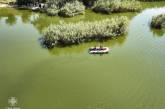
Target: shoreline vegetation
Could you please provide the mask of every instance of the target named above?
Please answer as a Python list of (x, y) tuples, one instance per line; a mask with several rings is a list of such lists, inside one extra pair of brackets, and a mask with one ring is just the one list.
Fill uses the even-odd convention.
[(52, 25), (45, 29), (43, 33), (44, 34), (43, 41), (43, 45), (48, 48), (52, 48), (56, 46), (64, 46), (68, 45), (79, 44), (84, 42), (97, 41), (108, 39), (114, 37), (120, 36), (126, 33), (127, 31), (128, 22), (129, 22), (128, 18), (124, 16), (120, 16), (122, 17), (115, 17), (110, 19), (106, 19), (101, 21), (87, 22), (72, 23), (66, 24), (68, 23), (62, 23), (58, 25)]
[(165, 30), (165, 12), (164, 14), (160, 14), (156, 16), (153, 16), (151, 22), (151, 27), (157, 29), (163, 29), (164, 28)]
[[(41, 43), (46, 47), (48, 48), (52, 48), (56, 46), (64, 46), (83, 43), (83, 42), (98, 41), (108, 39), (114, 37), (120, 36), (126, 33), (127, 33), (128, 23), (129, 21), (127, 17), (123, 16), (119, 17), (114, 17), (110, 19), (106, 19), (101, 21), (88, 22), (68, 23), (63, 23), (56, 25), (52, 25), (48, 27), (43, 31), (43, 35)], [(11, 0), (2, 0), (8, 2), (6, 5), (1, 5), (0, 3), (0, 7), (3, 6), (11, 6), (9, 7), (28, 9), (45, 13), (50, 16), (72, 17), (78, 15), (83, 14), (85, 13), (85, 9), (91, 9), (92, 11), (101, 13), (106, 14), (116, 13), (123, 12), (136, 12), (141, 11), (142, 7), (142, 2), (164, 1), (162, 0), (25, 0), (17, 0), (14, 2), (9, 2)], [(160, 29), (165, 27), (165, 15), (154, 16), (151, 23), (151, 27)]]
[(0, 3), (0, 8), (7, 7), (9, 6), (6, 4), (5, 4)]
[(4, 3), (0, 2), (0, 8), (13, 7), (11, 5)]
[(8, 2), (12, 0), (1, 0), (2, 1), (7, 1), (3, 3), (8, 3), (8, 6), (11, 6), (17, 8), (28, 9), (45, 13), (50, 16), (56, 16), (67, 17), (71, 17), (85, 13), (85, 9), (88, 8), (94, 11), (95, 12), (108, 13), (108, 14), (112, 13), (123, 12), (131, 12), (140, 11), (141, 9), (141, 4), (139, 1), (133, 0), (25, 0), (27, 1), (21, 0), (17, 0), (14, 2), (13, 3), (14, 0), (12, 2)]
[(46, 9), (46, 13), (51, 16), (56, 16), (60, 15), (58, 16), (68, 17), (72, 17), (80, 14), (84, 14), (85, 12), (85, 7), (82, 2), (76, 1), (70, 1), (72, 2), (68, 2), (62, 6), (59, 5), (59, 3), (51, 5), (50, 5), (48, 9)]
[(148, 2), (165, 1), (163, 0), (0, 0), (0, 7), (11, 7), (21, 9), (27, 9), (40, 12), (45, 13), (50, 16), (70, 17), (72, 17), (78, 15), (85, 14), (85, 9), (91, 9), (92, 11), (101, 13), (106, 14), (116, 13), (123, 12), (138, 12), (142, 10), (143, 1), (144, 2)]
[(93, 7), (92, 10), (96, 12), (106, 13), (107, 14), (121, 12), (133, 12), (140, 11), (141, 9), (141, 5), (139, 1), (131, 0), (99, 0), (95, 2)]
[(13, 7), (12, 3), (16, 2), (14, 1), (16, 0), (0, 0), (0, 8), (11, 7)]
[[(59, 16), (57, 15), (64, 17), (72, 17), (76, 15), (83, 14), (85, 13), (85, 8), (89, 8), (95, 12), (108, 13), (108, 14), (112, 13), (123, 12), (133, 12), (140, 11), (141, 9), (141, 5), (139, 1), (131, 0), (95, 0), (95, 1), (93, 0), (93, 3), (90, 4), (93, 4), (89, 6), (84, 4), (83, 0), (82, 1), (74, 0), (70, 0), (72, 1), (62, 3), (57, 0), (56, 3), (49, 4), (48, 8), (46, 9), (46, 13), (51, 16)], [(66, 1), (68, 0), (64, 0)]]

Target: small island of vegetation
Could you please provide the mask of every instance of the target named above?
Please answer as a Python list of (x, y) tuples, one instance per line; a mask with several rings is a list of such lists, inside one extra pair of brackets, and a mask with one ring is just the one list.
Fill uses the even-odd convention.
[(139, 1), (131, 0), (99, 0), (95, 2), (93, 8), (94, 11), (96, 12), (109, 13), (107, 14), (118, 12), (132, 12), (139, 11), (141, 8), (140, 2)]
[(151, 23), (151, 27), (153, 28), (160, 29), (165, 28), (165, 14), (159, 14), (161, 15), (153, 16)]
[(95, 40), (102, 40), (110, 38), (124, 34), (127, 32), (128, 18), (124, 16), (120, 16), (122, 17), (115, 17), (110, 19), (106, 19), (101, 21), (87, 22), (72, 23), (66, 24), (68, 23), (62, 23), (58, 25), (52, 25), (47, 28), (44, 32), (43, 43), (46, 47), (51, 48), (55, 46), (61, 45), (64, 46), (68, 45), (77, 44), (84, 42), (87, 42)]

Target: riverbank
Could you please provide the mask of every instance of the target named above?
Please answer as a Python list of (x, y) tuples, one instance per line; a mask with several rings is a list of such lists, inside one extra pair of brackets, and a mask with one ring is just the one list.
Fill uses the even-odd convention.
[(9, 5), (4, 3), (0, 3), (0, 8), (12, 7)]

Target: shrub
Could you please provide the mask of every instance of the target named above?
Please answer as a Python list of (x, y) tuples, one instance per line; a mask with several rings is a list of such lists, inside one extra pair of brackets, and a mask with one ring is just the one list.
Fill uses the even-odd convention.
[(68, 17), (72, 17), (79, 14), (84, 14), (85, 8), (85, 6), (83, 5), (84, 4), (78, 1), (72, 1), (74, 2), (69, 2), (64, 5), (60, 10), (60, 13), (58, 13), (62, 16)]
[(138, 1), (147, 2), (152, 2), (161, 1), (165, 1), (165, 0), (140, 0)]
[(65, 17), (72, 17), (79, 14), (84, 14), (85, 10), (85, 5), (84, 7), (83, 3), (80, 2), (76, 0), (77, 1), (68, 2), (63, 6), (62, 7), (57, 4), (59, 3), (51, 4), (47, 10), (47, 14), (53, 16), (59, 15)]
[(44, 38), (44, 45), (46, 45), (48, 47), (53, 47), (57, 45), (68, 45), (77, 44), (94, 40), (101, 40), (117, 36), (124, 34), (127, 30), (128, 18), (124, 16), (120, 17), (116, 17), (111, 19), (106, 19), (102, 21), (86, 22), (71, 23), (67, 24), (65, 23), (57, 25), (52, 25), (47, 28), (43, 33), (44, 35), (43, 40)]
[(85, 5), (85, 6), (89, 7), (93, 6), (93, 5), (96, 0), (79, 0), (82, 1)]
[(93, 8), (93, 10), (96, 12), (100, 12), (107, 13), (110, 14), (108, 13), (119, 12), (130, 12), (139, 11), (141, 8), (140, 2), (133, 0), (99, 0), (95, 2)]
[(68, 2), (76, 1), (74, 0), (47, 0), (48, 5), (50, 6), (55, 5), (61, 8), (62, 7)]
[(47, 14), (51, 16), (57, 16), (59, 12), (59, 8), (55, 5), (52, 6), (46, 10)]
[(153, 16), (151, 23), (151, 27), (159, 29), (165, 28), (165, 14), (159, 14), (161, 15)]

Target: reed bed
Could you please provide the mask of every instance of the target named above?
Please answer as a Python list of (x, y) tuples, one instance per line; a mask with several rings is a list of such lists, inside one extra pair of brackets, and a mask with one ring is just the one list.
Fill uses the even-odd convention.
[(47, 15), (52, 16), (58, 16), (58, 14), (60, 10), (58, 6), (54, 5), (51, 6), (51, 7), (46, 10)]
[(76, 15), (83, 14), (84, 14), (85, 10), (85, 7), (82, 2), (74, 1), (75, 2), (67, 3), (63, 6), (65, 7), (62, 7), (59, 14), (62, 16), (67, 17), (72, 17)]
[(147, 2), (156, 2), (161, 1), (165, 1), (165, 0), (140, 0), (138, 1)]
[(160, 29), (165, 28), (165, 12), (164, 14), (156, 15), (158, 16), (153, 16), (151, 23), (151, 27), (153, 28)]
[(50, 7), (47, 9), (47, 14), (51, 16), (55, 16), (59, 15), (65, 17), (72, 17), (76, 15), (83, 14), (84, 14), (85, 10), (85, 7), (82, 2), (80, 2), (76, 0), (76, 1), (67, 2), (65, 5), (61, 6), (58, 5), (60, 4), (54, 4)]
[(92, 7), (93, 11), (98, 12), (110, 14), (110, 13), (123, 12), (133, 12), (141, 10), (141, 5), (139, 1), (131, 0), (97, 0), (94, 4), (93, 9)]
[(122, 17), (115, 17), (110, 19), (106, 19), (101, 21), (87, 22), (70, 23), (68, 24), (64, 23), (57, 25), (52, 25), (50, 26), (46, 29), (43, 32), (44, 37), (43, 38), (43, 44), (47, 46), (49, 48), (51, 48), (58, 45), (66, 46), (67, 45), (79, 44), (85, 42), (87, 42), (95, 40), (102, 40), (107, 39), (113, 37), (119, 36), (127, 32), (128, 18), (124, 16), (120, 16)]

